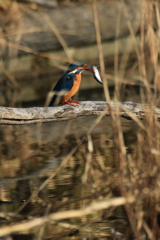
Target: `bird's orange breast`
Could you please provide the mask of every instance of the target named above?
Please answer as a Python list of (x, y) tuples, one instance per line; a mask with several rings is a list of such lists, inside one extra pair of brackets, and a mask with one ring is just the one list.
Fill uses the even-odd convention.
[(60, 102), (61, 103), (65, 102), (63, 101), (67, 101), (78, 91), (81, 81), (81, 74), (76, 74), (76, 81), (75, 79), (72, 87), (71, 90), (67, 92), (64, 96), (61, 97)]

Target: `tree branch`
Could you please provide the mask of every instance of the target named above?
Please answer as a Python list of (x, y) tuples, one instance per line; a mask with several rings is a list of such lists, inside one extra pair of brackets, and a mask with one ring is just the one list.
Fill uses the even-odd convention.
[[(94, 101), (96, 102), (89, 101), (81, 102), (81, 104), (74, 107), (68, 105), (64, 105), (55, 107), (42, 107), (22, 108), (18, 108), (0, 107), (0, 124), (11, 124), (16, 125), (25, 124), (40, 123), (44, 122), (61, 121), (68, 120), (76, 118), (80, 116), (99, 115), (104, 111), (106, 116), (110, 116), (110, 112), (108, 103), (103, 101)], [(111, 102), (110, 105), (113, 111), (117, 111), (117, 114), (128, 119), (133, 119), (136, 115), (139, 119), (143, 119), (149, 114), (154, 114), (160, 121), (160, 109), (156, 108), (150, 111), (148, 104), (142, 104), (130, 102), (126, 102), (120, 103)]]

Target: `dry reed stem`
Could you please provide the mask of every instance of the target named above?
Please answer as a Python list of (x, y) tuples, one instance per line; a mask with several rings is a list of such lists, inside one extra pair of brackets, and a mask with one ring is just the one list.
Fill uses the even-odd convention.
[(3, 73), (8, 79), (12, 84), (16, 90), (20, 90), (20, 86), (13, 75), (5, 68), (1, 67), (0, 69)]
[(146, 232), (147, 233), (150, 240), (155, 240), (155, 239), (152, 232), (151, 231), (148, 226), (145, 222), (143, 222), (143, 226)]
[[(154, 5), (155, 4), (151, 1), (148, 1), (147, 3), (148, 13), (147, 11), (148, 30), (147, 28), (148, 34), (147, 32), (148, 36), (148, 39), (150, 51), (151, 63), (153, 64), (154, 74), (155, 75), (154, 78), (154, 82), (155, 90), (154, 88), (155, 92), (157, 90), (158, 82), (157, 84), (158, 78), (157, 74), (158, 72), (158, 61), (157, 63), (158, 59), (157, 48), (156, 44), (157, 46), (155, 39), (156, 41), (155, 37), (155, 33), (152, 25), (153, 14), (152, 16), (152, 9)], [(157, 22), (159, 25), (158, 20), (159, 20), (157, 17)]]
[(96, 4), (96, 0), (92, 0), (92, 5), (94, 21), (96, 35), (97, 45), (98, 50), (99, 58), (101, 73), (103, 81), (103, 85), (106, 98), (107, 102), (110, 102), (110, 97), (109, 93), (108, 86), (107, 82), (105, 78), (105, 65), (104, 61), (103, 50), (101, 40), (100, 28), (99, 24), (97, 8)]
[[(21, 45), (10, 42), (2, 38), (0, 38), (0, 44), (2, 44), (8, 46), (12, 48), (18, 49), (26, 52), (31, 53), (35, 55), (41, 56), (47, 58), (49, 58), (65, 62), (71, 62), (67, 60), (69, 59), (67, 58), (62, 57), (60, 56), (51, 54), (40, 52), (39, 52), (28, 47), (22, 46)], [(72, 60), (70, 59), (72, 62), (73, 60), (72, 58)]]
[[(34, 33), (48, 32), (49, 31), (45, 28), (37, 27), (32, 27), (34, 28), (19, 29), (15, 32), (16, 31), (8, 33), (3, 33), (3, 36), (4, 38), (7, 37), (18, 35)], [(71, 31), (67, 31), (63, 29), (58, 31), (60, 32), (60, 34), (70, 35), (77, 36), (82, 36), (82, 34), (78, 34), (77, 32)]]
[[(136, 82), (138, 83), (134, 82), (133, 83), (130, 79), (128, 82), (128, 80), (121, 77), (114, 76), (110, 74), (105, 74), (106, 78), (111, 80), (115, 82), (116, 84), (117, 82), (120, 83), (128, 85), (135, 86), (143, 87), (145, 86), (144, 83), (144, 78), (140, 76), (132, 76), (137, 80), (143, 83)], [(152, 84), (148, 84), (148, 86), (150, 89), (154, 89), (154, 85)], [(119, 75), (121, 76), (123, 75), (121, 71)]]
[[(120, 175), (121, 179), (120, 188), (121, 194), (126, 197), (130, 194), (128, 189), (127, 188), (126, 184), (127, 158), (126, 150), (124, 142), (122, 130), (121, 125), (119, 118), (119, 117), (116, 118), (115, 113), (115, 111), (112, 115), (112, 122), (114, 130), (114, 139), (116, 146), (118, 150), (118, 154), (120, 163)], [(136, 210), (136, 204), (134, 208), (128, 205), (126, 202), (125, 207), (130, 225), (135, 236), (136, 236), (136, 240), (140, 238), (140, 231), (136, 228), (137, 222), (134, 210), (133, 209), (135, 208)], [(126, 20), (134, 46), (135, 46), (135, 50), (140, 64), (140, 52), (136, 44), (135, 38), (135, 34), (131, 23), (129, 20), (128, 13), (125, 5), (124, 0), (122, 0), (123, 7), (123, 11), (126, 18)], [(119, 111), (119, 109), (117, 109), (117, 114)], [(138, 123), (143, 126), (140, 122)], [(134, 120), (136, 120), (136, 115)]]
[(114, 198), (112, 198), (107, 200), (96, 202), (93, 203), (83, 209), (77, 210), (61, 211), (63, 212), (54, 213), (50, 214), (46, 217), (34, 218), (36, 219), (30, 220), (30, 221), (12, 225), (5, 227), (1, 227), (0, 230), (0, 236), (2, 236), (10, 234), (16, 232), (22, 232), (41, 225), (51, 221), (57, 221), (65, 219), (77, 218), (85, 216), (94, 212), (109, 208), (109, 207), (113, 207), (123, 205), (127, 203), (127, 202), (131, 204), (132, 203), (135, 201), (135, 198), (131, 196), (127, 198), (122, 197)]
[[(108, 100), (109, 107), (112, 121), (112, 125), (114, 130), (114, 138), (115, 144), (118, 150), (118, 154), (120, 163), (120, 175), (121, 179), (120, 186), (120, 190), (123, 196), (127, 197), (128, 196), (124, 181), (124, 174), (126, 158), (126, 151), (123, 136), (121, 125), (119, 117), (119, 110), (120, 110), (118, 106), (117, 105), (113, 112), (113, 109), (110, 104), (110, 98), (107, 83), (106, 86), (104, 81), (104, 87), (106, 99)], [(104, 61), (103, 56), (100, 33), (96, 5), (96, 1), (92, 1), (92, 5), (94, 14), (95, 28), (96, 30), (97, 42), (100, 59), (100, 67), (102, 64), (102, 77), (105, 77)], [(133, 218), (134, 215), (130, 208), (128, 204), (124, 204), (127, 211), (131, 226), (133, 231), (137, 237), (139, 236), (138, 232), (136, 230), (136, 224)], [(116, 61), (115, 66), (118, 66), (118, 58), (115, 58)], [(119, 96), (118, 92), (119, 88), (116, 88), (116, 93), (117, 97)], [(127, 20), (129, 28), (132, 30), (130, 23)], [(133, 31), (131, 33), (133, 37), (134, 36)], [(137, 50), (137, 54), (139, 54), (138, 50), (136, 49)], [(117, 29), (117, 33), (118, 35), (118, 31)], [(135, 37), (134, 40), (135, 42)], [(118, 57), (118, 52), (117, 55)], [(116, 71), (118, 70), (117, 68)]]
[(67, 57), (70, 63), (72, 60), (73, 62), (72, 57), (72, 56), (69, 48), (67, 44), (62, 36), (60, 32), (55, 25), (51, 20), (47, 14), (42, 11), (39, 11), (40, 15), (41, 15), (48, 25), (59, 41), (62, 46)]
[(119, 33), (120, 29), (120, 23), (122, 11), (122, 2), (119, 6), (118, 12), (117, 16), (118, 14), (116, 25), (115, 41), (115, 45), (114, 60), (114, 76), (116, 80), (115, 85), (115, 90), (114, 95), (115, 101), (118, 101), (119, 97), (120, 83), (117, 78), (119, 74), (117, 73), (119, 73), (118, 69), (119, 61), (119, 42), (118, 40), (120, 32)]
[(124, 0), (121, 0), (121, 1), (123, 5), (123, 11), (126, 18), (126, 23), (127, 21), (128, 28), (130, 32), (130, 34), (132, 38), (136, 53), (139, 60), (141, 59), (140, 54), (140, 52), (137, 46), (135, 35), (131, 22), (130, 22), (128, 14)]
[(123, 4), (124, 15), (125, 15), (129, 31), (130, 31), (131, 38), (132, 38), (136, 53), (139, 63), (139, 67), (141, 70), (144, 82), (145, 87), (146, 89), (147, 99), (148, 103), (150, 98), (149, 93), (149, 84), (147, 80), (147, 76), (145, 67), (144, 54), (144, 27), (143, 23), (145, 22), (143, 22), (144, 14), (142, 17), (141, 34), (141, 43), (140, 45), (141, 49), (139, 49), (136, 43), (136, 40), (135, 33), (134, 33), (132, 25), (129, 19), (128, 13), (125, 5), (124, 0), (122, 0)]
[(89, 170), (91, 169), (92, 155), (94, 149), (93, 148), (93, 144), (92, 139), (90, 134), (87, 135), (88, 139), (88, 153), (86, 155), (86, 160), (85, 169), (84, 173), (82, 177), (82, 183), (84, 183), (84, 185), (87, 181)]
[[(45, 224), (46, 223), (42, 224), (39, 230), (39, 234), (38, 235), (37, 240), (41, 240), (43, 236), (45, 228)], [(48, 205), (45, 211), (44, 217), (48, 217), (49, 211), (50, 213), (51, 205), (52, 204), (48, 204)]]
[[(149, 83), (148, 79), (147, 74), (145, 63), (145, 37), (144, 20), (145, 16), (143, 10), (142, 13), (141, 27), (140, 36), (140, 47), (141, 55), (141, 59), (139, 59), (140, 64), (139, 66), (141, 74), (144, 79), (145, 88), (144, 91), (144, 96), (146, 93), (146, 98), (148, 103), (149, 103), (151, 99), (150, 98), (150, 94), (151, 92), (149, 88)], [(145, 2), (142, 2), (142, 6), (144, 3)]]
[(21, 206), (15, 214), (15, 215), (21, 211), (32, 199), (36, 197), (39, 192), (43, 190), (43, 189), (51, 180), (52, 179), (65, 167), (69, 160), (72, 156), (75, 153), (82, 142), (80, 142), (79, 145), (78, 145), (72, 149), (70, 153), (65, 157), (61, 164), (56, 171), (51, 174), (50, 175), (41, 185), (38, 189), (39, 190), (34, 191), (31, 195), (29, 199), (22, 205), (24, 206)]

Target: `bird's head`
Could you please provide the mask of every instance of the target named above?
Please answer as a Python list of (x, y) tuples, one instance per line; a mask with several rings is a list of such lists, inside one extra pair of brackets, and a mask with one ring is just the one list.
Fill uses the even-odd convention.
[(100, 76), (98, 69), (98, 67), (86, 64), (87, 63), (81, 62), (77, 62), (70, 64), (68, 70), (67, 69), (67, 74), (79, 74), (83, 72), (85, 70), (91, 71), (93, 74), (93, 75), (97, 82), (100, 82), (98, 83), (103, 84), (103, 82)]
[(82, 71), (86, 70), (94, 72), (93, 71), (93, 67), (92, 66), (87, 64), (83, 62), (74, 62), (76, 63), (71, 63), (69, 66), (68, 71), (67, 69), (67, 73), (75, 72), (75, 70), (84, 70)]

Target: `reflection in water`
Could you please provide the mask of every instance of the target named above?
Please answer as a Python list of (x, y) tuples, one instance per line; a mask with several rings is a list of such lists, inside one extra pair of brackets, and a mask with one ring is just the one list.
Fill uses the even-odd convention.
[[(93, 129), (91, 136), (91, 141), (93, 145), (93, 153), (88, 152), (88, 139), (86, 135), (87, 131), (94, 122), (97, 117), (81, 117), (77, 119), (66, 122), (58, 122), (33, 125), (15, 126), (0, 126), (0, 147), (1, 157), (0, 162), (1, 166), (0, 171), (1, 176), (0, 183), (1, 188), (0, 197), (0, 201), (15, 201), (28, 200), (32, 194), (38, 190), (38, 194), (35, 195), (27, 205), (21, 203), (16, 203), (9, 205), (0, 205), (1, 212), (5, 212), (7, 217), (11, 213), (17, 212), (21, 217), (18, 220), (16, 216), (12, 218), (2, 218), (1, 223), (9, 224), (14, 221), (19, 221), (36, 216), (42, 216), (48, 213), (72, 209), (80, 209), (94, 201), (120, 195), (118, 187), (119, 168), (119, 164), (116, 157), (116, 151), (113, 141), (113, 131), (109, 117), (104, 117), (102, 121)], [(50, 223), (45, 226), (39, 231), (40, 227), (29, 232), (46, 239), (69, 239), (73, 237), (77, 239), (100, 237), (108, 237), (119, 236), (126, 231), (127, 220), (126, 219), (126, 214), (123, 207), (118, 207), (107, 210), (100, 211), (80, 219), (73, 219), (69, 220), (70, 225), (77, 225), (77, 229), (65, 229), (60, 224), (54, 225)], [(122, 119), (122, 125), (128, 152), (134, 153), (134, 149), (136, 142), (136, 129), (139, 129), (134, 122)], [(65, 165), (54, 177), (50, 179), (44, 187), (40, 190), (39, 189), (47, 178), (56, 172), (63, 160), (75, 146), (78, 146), (74, 153), (69, 159)], [(85, 164), (89, 164), (89, 169), (87, 173)]]

